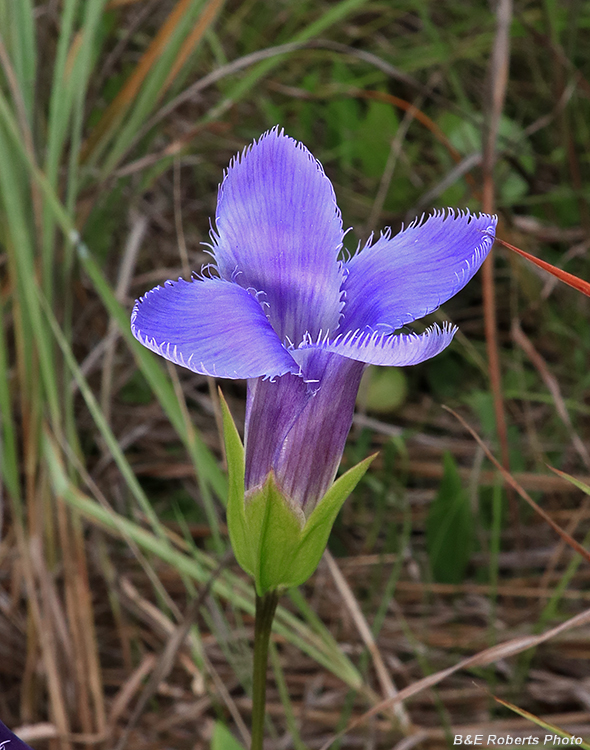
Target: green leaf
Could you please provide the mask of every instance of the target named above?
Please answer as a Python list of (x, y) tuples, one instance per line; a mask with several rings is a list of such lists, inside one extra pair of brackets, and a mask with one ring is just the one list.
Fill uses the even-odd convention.
[(211, 750), (245, 750), (244, 745), (237, 740), (225, 726), (225, 725), (218, 721), (215, 724), (211, 744)]
[(399, 121), (395, 109), (388, 103), (377, 101), (369, 101), (365, 118), (357, 131), (354, 145), (356, 153), (362, 164), (364, 173), (373, 178), (380, 178), (388, 161), (392, 141), (398, 129)]
[(590, 496), (590, 485), (587, 484), (567, 473), (550, 466), (548, 467), (559, 476), (561, 477), (575, 486), (587, 495)]
[(444, 474), (436, 497), (429, 510), (426, 526), (426, 542), (432, 570), (435, 580), (446, 583), (458, 583), (462, 581), (467, 567), (473, 546), (473, 520), (467, 492), (463, 489), (458, 471), (452, 455), (447, 452), (444, 457)]
[[(465, 155), (478, 151), (480, 147), (483, 118), (480, 113), (473, 113), (469, 119), (451, 112), (445, 112), (438, 122), (454, 147), (461, 153)], [(503, 114), (499, 122), (498, 137), (499, 148), (509, 154), (517, 157), (519, 165), (530, 174), (535, 170), (535, 158), (534, 151), (525, 131), (520, 124)], [(497, 179), (501, 201), (512, 205), (528, 193), (528, 185), (526, 179), (512, 167), (509, 160), (505, 159), (498, 162)]]

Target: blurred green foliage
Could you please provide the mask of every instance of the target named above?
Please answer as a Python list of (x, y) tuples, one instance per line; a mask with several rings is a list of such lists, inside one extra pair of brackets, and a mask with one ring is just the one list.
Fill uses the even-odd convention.
[(435, 580), (445, 583), (460, 583), (464, 578), (471, 554), (474, 548), (474, 529), (473, 516), (468, 494), (462, 485), (456, 463), (451, 454), (447, 452), (443, 457), (444, 474), (436, 496), (429, 508), (426, 524), (426, 542), (431, 569)]

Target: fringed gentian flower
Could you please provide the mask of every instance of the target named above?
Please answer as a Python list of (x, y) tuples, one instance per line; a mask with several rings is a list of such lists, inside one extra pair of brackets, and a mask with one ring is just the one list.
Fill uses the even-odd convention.
[[(456, 328), (434, 326), (421, 334), (397, 332), (405, 325), (434, 311), (463, 287), (477, 271), (493, 244), (497, 217), (450, 211), (436, 213), (392, 236), (388, 229), (349, 260), (340, 260), (344, 232), (332, 185), (319, 163), (305, 147), (274, 128), (233, 160), (219, 189), (215, 231), (211, 232), (215, 276), (157, 286), (136, 303), (132, 316), (132, 330), (136, 338), (152, 351), (199, 374), (248, 380), (245, 435), (245, 495), (238, 499), (241, 507), (227, 512), (237, 559), (256, 579), (259, 592), (300, 582), (315, 569), (339, 506), (366, 466), (337, 492), (333, 483), (352, 421), (355, 400), (363, 371), (369, 365), (411, 366), (437, 355), (450, 344)], [(260, 572), (269, 534), (268, 524), (274, 524), (277, 550), (270, 574)], [(305, 555), (303, 539), (321, 537), (306, 565), (299, 558)], [(269, 489), (280, 511), (275, 524), (269, 511)], [(300, 536), (290, 552), (286, 526)]]

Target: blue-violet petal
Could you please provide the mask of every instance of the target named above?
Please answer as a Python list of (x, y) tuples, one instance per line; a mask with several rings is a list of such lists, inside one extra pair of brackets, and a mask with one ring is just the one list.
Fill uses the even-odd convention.
[(175, 363), (201, 374), (227, 378), (276, 377), (290, 372), (297, 373), (299, 368), (272, 328), (254, 292), (222, 279), (212, 278), (188, 282), (181, 279), (154, 288), (136, 302), (132, 315), (131, 324), (133, 335), (146, 347)]
[(321, 165), (303, 145), (286, 136), (276, 128), (267, 133), (232, 161), (219, 191), (213, 247), (216, 264), (221, 277), (235, 282), (245, 288), (252, 287), (264, 294), (265, 311), (280, 340), (297, 346), (307, 331), (316, 337), (320, 330), (334, 332), (338, 324), (341, 308), (342, 269), (337, 259), (343, 238), (342, 223), (333, 188)]
[(345, 264), (346, 278), (343, 287), (345, 294), (344, 315), (338, 333), (361, 330), (367, 327), (380, 332), (391, 332), (433, 311), (463, 288), (480, 267), (492, 246), (497, 220), (496, 216), (449, 211), (434, 214), (422, 222), (415, 222), (392, 238), (386, 231), (372, 246), (367, 246)]
[(436, 356), (450, 344), (457, 328), (444, 323), (442, 329), (437, 324), (420, 334), (413, 333), (392, 335), (368, 330), (363, 330), (340, 335), (332, 341), (324, 340), (314, 343), (304, 343), (300, 349), (318, 349), (330, 352), (368, 364), (384, 366), (401, 366), (414, 365)]

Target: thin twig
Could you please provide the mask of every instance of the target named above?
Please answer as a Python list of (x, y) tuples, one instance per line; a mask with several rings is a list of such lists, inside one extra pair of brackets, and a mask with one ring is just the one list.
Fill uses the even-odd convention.
[[(482, 165), (483, 177), (482, 210), (487, 213), (494, 214), (494, 172), (498, 132), (504, 103), (509, 71), (510, 47), (510, 29), (512, 17), (512, 0), (498, 0), (496, 11), (496, 31), (489, 69), (489, 87), (486, 93), (491, 102), (488, 113), (483, 143), (483, 156)], [(493, 249), (482, 266), (482, 285), (485, 332), (490, 382), (492, 392), (497, 433), (499, 441), (503, 466), (508, 472), (510, 467), (508, 437), (502, 389), (501, 371), (497, 335), (496, 301), (495, 297)], [(517, 531), (517, 542), (520, 546), (520, 526), (517, 503), (513, 493), (508, 492), (511, 520)]]
[(443, 404), (443, 408), (454, 416), (470, 433), (482, 448), (488, 458), (496, 467), (502, 475), (506, 483), (512, 487), (556, 532), (568, 544), (585, 559), (590, 563), (590, 553), (557, 524), (530, 496), (513, 477), (498, 461), (487, 446), (471, 426), (456, 412)]
[(374, 230), (384, 206), (385, 201), (402, 148), (407, 133), (416, 113), (422, 105), (424, 97), (420, 96), (415, 102), (413, 107), (406, 111), (394, 137), (391, 142), (390, 150), (375, 199), (367, 222), (369, 231)]
[(585, 625), (590, 622), (590, 608), (541, 635), (520, 637), (501, 643), (463, 660), (451, 667), (441, 670), (414, 683), (401, 691), (395, 696), (373, 707), (360, 717), (349, 723), (347, 727), (323, 744), (320, 750), (327, 750), (335, 742), (356, 727), (364, 723), (370, 718), (409, 698), (426, 689), (434, 686), (458, 671), (472, 668), (485, 666), (535, 647), (568, 630)]
[[(345, 605), (352, 618), (363, 641), (371, 656), (383, 694), (388, 698), (396, 696), (398, 691), (387, 670), (367, 622), (349, 585), (330, 552), (326, 549), (324, 557), (333, 579)], [(412, 730), (411, 720), (404, 706), (400, 702), (392, 705), (394, 715), (403, 733), (408, 735)]]
[(181, 160), (179, 154), (174, 158), (173, 181), (174, 211), (175, 226), (179, 251), (184, 277), (189, 278), (191, 273), (183, 225), (181, 202)]
[(166, 645), (157, 662), (119, 741), (115, 750), (123, 750), (128, 740), (130, 733), (136, 724), (150, 699), (155, 695), (161, 682), (165, 680), (172, 669), (178, 652), (183, 645), (205, 599), (208, 595), (214, 582), (225, 568), (234, 554), (229, 550), (221, 560), (216, 568), (211, 574), (205, 586), (200, 593), (198, 597), (190, 602), (184, 614), (182, 621), (170, 636)]
[(525, 353), (537, 370), (553, 399), (557, 414), (565, 426), (575, 449), (585, 465), (590, 469), (590, 452), (575, 430), (561, 392), (557, 379), (553, 376), (543, 358), (535, 348), (532, 342), (523, 332), (519, 322), (515, 320), (512, 326), (512, 338)]
[[(333, 41), (316, 39), (305, 42), (292, 42), (263, 49), (236, 59), (220, 67), (192, 84), (156, 112), (140, 130), (131, 142), (126, 152), (127, 154), (146, 133), (180, 106), (188, 101), (195, 100), (202, 91), (221, 80), (267, 59), (287, 54), (304, 49), (326, 49), (331, 50), (355, 57), (377, 68), (393, 79), (404, 83), (419, 91), (422, 95), (439, 101), (442, 97), (423, 85), (416, 79), (377, 56), (371, 53)], [(445, 100), (446, 105), (451, 104)]]

